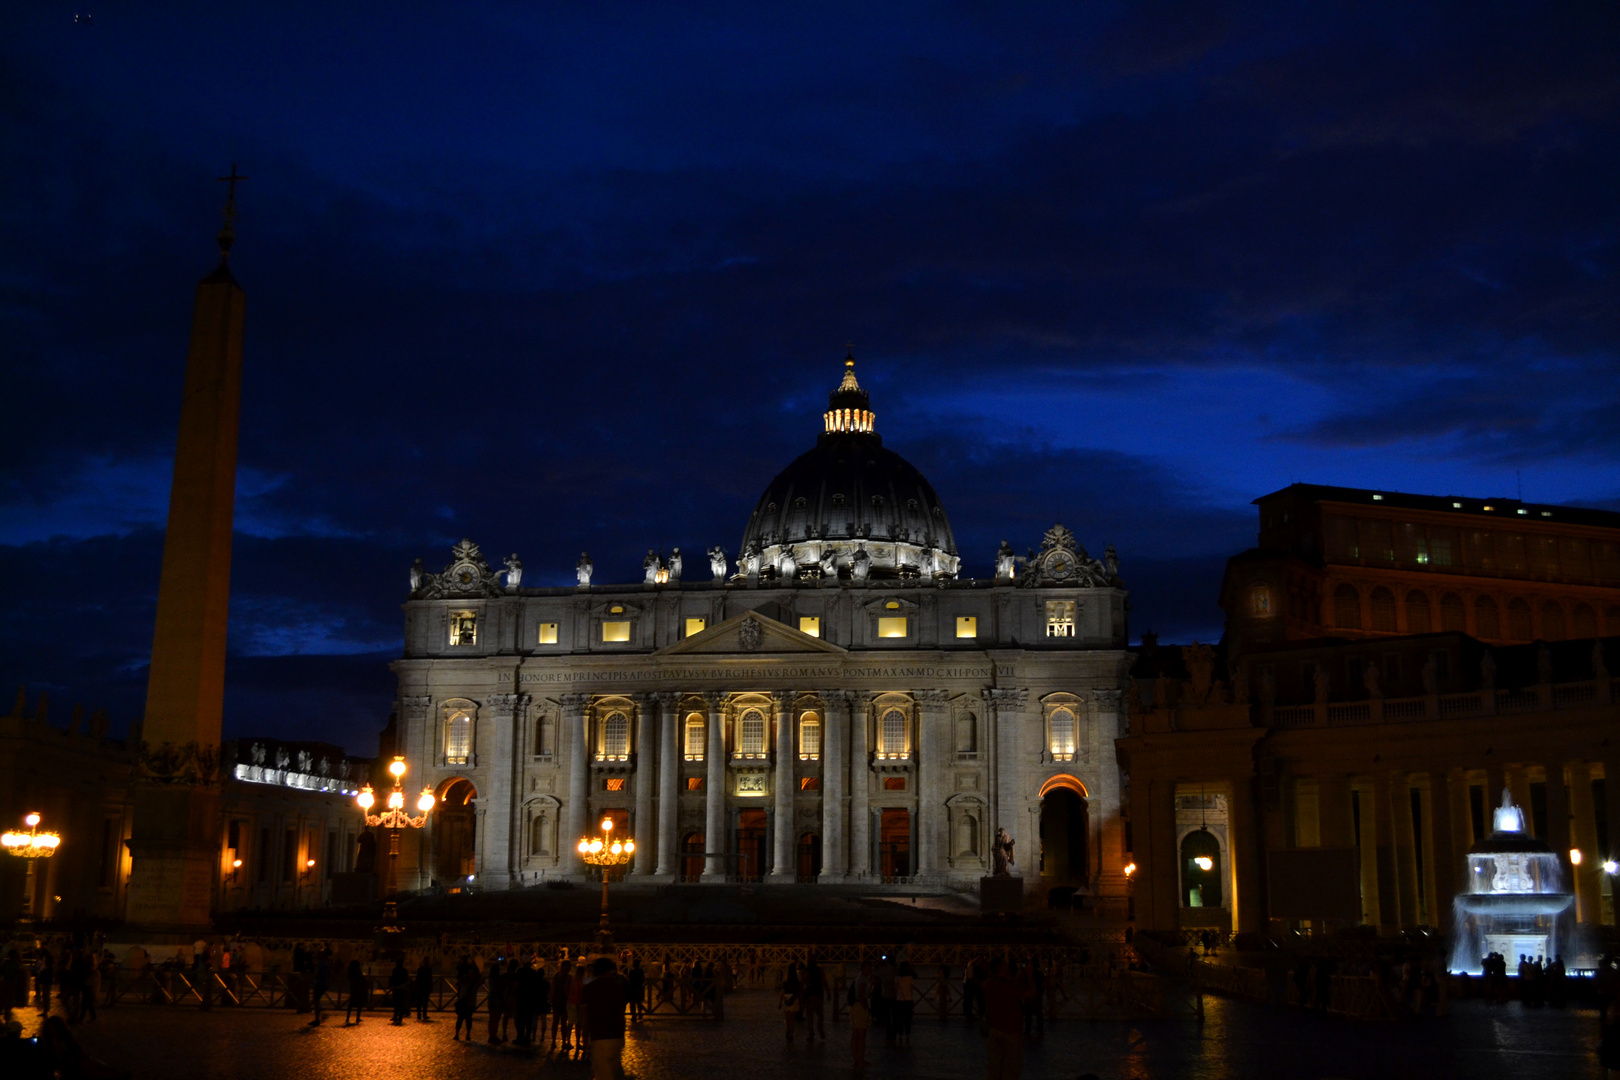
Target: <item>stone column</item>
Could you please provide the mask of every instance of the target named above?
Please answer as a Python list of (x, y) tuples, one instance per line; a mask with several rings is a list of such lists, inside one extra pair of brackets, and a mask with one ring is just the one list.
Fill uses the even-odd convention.
[(1230, 783), (1229, 820), (1229, 834), (1236, 890), (1234, 898), (1234, 932), (1258, 932), (1266, 928), (1261, 899), (1262, 868), (1260, 862), (1259, 823), (1250, 777), (1238, 776)]
[[(521, 750), (516, 718), (523, 714), (529, 699), (526, 694), (496, 694), (488, 697), (490, 724), (479, 736), (488, 749), (488, 790), (479, 792), (487, 834), (483, 847), (484, 860), (478, 868), (479, 880), (487, 889), (506, 889), (511, 887), (515, 861), (513, 818), (515, 812), (516, 770), (521, 767)], [(408, 794), (408, 806), (415, 804)]]
[(917, 875), (924, 880), (933, 880), (942, 872), (941, 853), (944, 848), (945, 830), (948, 826), (945, 802), (949, 794), (947, 754), (952, 743), (949, 730), (948, 691), (924, 689), (913, 692), (918, 705), (917, 790), (915, 829), (917, 840)]
[(774, 859), (766, 882), (772, 884), (792, 884), (796, 879), (796, 868), (794, 856), (795, 752), (793, 709), (794, 693), (782, 691), (773, 694), (776, 728), (774, 782)]
[(1395, 772), (1390, 779), (1390, 809), (1394, 831), (1393, 837), (1396, 860), (1396, 881), (1398, 885), (1402, 926), (1416, 926), (1422, 923), (1417, 875), (1416, 844), (1421, 841), (1416, 837), (1411, 798), (1411, 785), (1405, 772)]
[(1565, 779), (1565, 768), (1561, 759), (1554, 759), (1545, 765), (1546, 816), (1547, 834), (1544, 839), (1552, 848), (1558, 859), (1563, 882), (1573, 883), (1575, 879), (1574, 868), (1570, 860), (1569, 853), (1572, 846), (1570, 826), (1570, 798)]
[(705, 859), (704, 870), (700, 880), (705, 883), (724, 883), (726, 873), (725, 858), (726, 845), (725, 828), (725, 789), (726, 769), (723, 706), (725, 696), (722, 692), (705, 694), (709, 715), (708, 745), (705, 754), (707, 769), (706, 788)]
[(634, 792), (635, 818), (631, 829), (636, 849), (629, 878), (644, 879), (650, 876), (655, 859), (657, 842), (654, 815), (655, 762), (657, 694), (636, 694)]
[(1454, 831), (1452, 814), (1455, 803), (1451, 790), (1453, 783), (1466, 783), (1460, 772), (1454, 777), (1445, 770), (1430, 771), (1430, 829), (1432, 860), (1430, 879), (1432, 885), (1429, 897), (1430, 919), (1444, 933), (1449, 933), (1453, 919), (1453, 899), (1457, 892), (1462, 859), (1453, 846)]
[(850, 729), (850, 692), (845, 690), (825, 690), (820, 693), (824, 708), (821, 806), (823, 858), (819, 882), (836, 884), (845, 880), (849, 868), (845, 826), (848, 810), (845, 799), (847, 770), (846, 751)]
[(568, 802), (563, 816), (566, 831), (559, 841), (562, 871), (570, 875), (583, 878), (585, 869), (576, 849), (576, 844), (588, 831), (588, 793), (589, 777), (588, 744), (584, 715), (591, 695), (582, 693), (568, 693), (559, 696), (562, 714), (560, 739), (565, 740), (569, 763)]
[(678, 768), (681, 757), (678, 748), (681, 721), (678, 708), (680, 696), (677, 692), (662, 692), (657, 695), (660, 715), (659, 750), (659, 788), (657, 814), (657, 868), (655, 873), (658, 878), (673, 881), (678, 875), (677, 832), (678, 826)]
[(1138, 897), (1137, 916), (1149, 929), (1170, 930), (1180, 929), (1179, 915), (1182, 904), (1181, 881), (1175, 812), (1175, 780), (1173, 776), (1156, 775), (1138, 791), (1133, 789), (1133, 816), (1140, 814), (1134, 829), (1138, 860), (1137, 885)]
[(1038, 837), (1025, 834), (1024, 815), (1019, 812), (1026, 802), (1022, 781), (1024, 766), (1020, 751), (1020, 731), (1023, 709), (1028, 693), (1027, 689), (990, 689), (984, 693), (995, 719), (995, 737), (990, 765), (992, 775), (996, 778), (994, 837), (996, 828), (1004, 828), (1015, 843), (1015, 873), (1022, 875), (1024, 867), (1034, 868), (1038, 850)]
[(849, 877), (863, 879), (871, 875), (870, 833), (871, 829), (869, 802), (871, 773), (868, 744), (869, 715), (872, 694), (863, 692), (855, 695), (850, 713), (849, 798)]
[(1581, 850), (1584, 860), (1574, 875), (1579, 922), (1595, 924), (1601, 920), (1601, 864), (1609, 855), (1598, 850), (1594, 802), (1592, 794), (1590, 765), (1584, 761), (1570, 764), (1570, 797), (1573, 846)]
[(1129, 893), (1129, 880), (1123, 873), (1126, 857), (1119, 770), (1114, 760), (1113, 750), (1116, 739), (1124, 734), (1120, 705), (1123, 694), (1119, 689), (1094, 690), (1091, 695), (1097, 747), (1102, 767), (1096, 769), (1088, 807), (1088, 816), (1099, 839), (1098, 854), (1093, 860), (1096, 866), (1096, 891), (1099, 897), (1126, 897)]
[(1372, 797), (1376, 839), (1375, 858), (1379, 924), (1381, 933), (1397, 933), (1403, 925), (1397, 874), (1396, 870), (1395, 827), (1392, 811), (1390, 775), (1384, 771), (1375, 775)]
[(1319, 840), (1323, 848), (1352, 848), (1355, 842), (1351, 812), (1350, 784), (1347, 777), (1339, 774), (1318, 776), (1318, 806)]

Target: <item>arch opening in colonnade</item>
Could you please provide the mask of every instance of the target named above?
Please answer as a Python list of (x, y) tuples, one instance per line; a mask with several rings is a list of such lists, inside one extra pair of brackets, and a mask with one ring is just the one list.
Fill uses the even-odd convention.
[(467, 778), (455, 777), (440, 784), (436, 794), (437, 801), (432, 814), (433, 875), (435, 882), (444, 887), (461, 887), (476, 870), (476, 788)]

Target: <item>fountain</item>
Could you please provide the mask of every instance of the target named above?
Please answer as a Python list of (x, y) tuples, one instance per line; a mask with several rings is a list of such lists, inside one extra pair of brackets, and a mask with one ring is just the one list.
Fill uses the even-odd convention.
[(1493, 811), (1493, 832), (1473, 845), (1468, 852), (1466, 889), (1455, 897), (1455, 926), (1451, 970), (1480, 973), (1482, 957), (1493, 952), (1504, 956), (1511, 971), (1520, 957), (1551, 959), (1570, 944), (1566, 913), (1571, 907), (1574, 895), (1564, 888), (1559, 857), (1547, 844), (1525, 832), (1524, 814), (1504, 788), (1502, 805)]

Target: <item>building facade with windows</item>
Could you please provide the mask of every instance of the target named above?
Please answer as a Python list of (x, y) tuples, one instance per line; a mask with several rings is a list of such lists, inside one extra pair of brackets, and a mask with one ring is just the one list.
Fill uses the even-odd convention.
[(516, 555), (494, 571), (473, 543), (462, 541), (441, 574), (414, 568), (398, 675), (398, 749), (441, 799), (417, 852), (402, 859), (401, 886), (506, 888), (586, 876), (574, 845), (606, 816), (638, 845), (630, 881), (802, 884), (910, 882), (973, 885), (991, 869), (990, 846), (999, 827), (1015, 840), (1018, 873), (1124, 908), (1127, 881), (1119, 773), (1113, 757), (1128, 666), (1125, 592), (1111, 547), (1102, 561), (1089, 557), (1068, 529), (1055, 525), (1025, 558), (1003, 543), (993, 579), (964, 579), (950, 524), (936, 492), (915, 468), (883, 444), (850, 358), (815, 445), (768, 484), (746, 526), (735, 561), (717, 547), (703, 554), (698, 574), (680, 552), (648, 552), (639, 581), (603, 586), (582, 556), (573, 588), (524, 588)]

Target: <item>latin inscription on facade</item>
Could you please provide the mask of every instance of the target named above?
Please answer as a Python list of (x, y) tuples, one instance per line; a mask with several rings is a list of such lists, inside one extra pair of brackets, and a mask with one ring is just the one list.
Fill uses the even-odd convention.
[(696, 682), (745, 678), (752, 681), (803, 679), (831, 680), (853, 678), (885, 679), (990, 679), (995, 672), (988, 667), (896, 666), (846, 668), (842, 667), (757, 667), (740, 665), (736, 667), (688, 668), (652, 668), (588, 670), (526, 671), (520, 674), (521, 682), (529, 684), (640, 682)]

